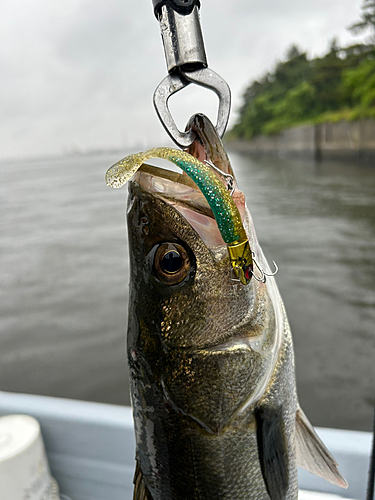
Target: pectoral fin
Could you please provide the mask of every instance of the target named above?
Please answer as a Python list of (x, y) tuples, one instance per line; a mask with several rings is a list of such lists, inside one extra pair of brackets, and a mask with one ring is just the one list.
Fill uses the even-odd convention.
[(139, 464), (137, 460), (136, 463), (136, 468), (133, 481), (134, 485), (134, 489), (133, 500), (153, 500), (151, 494), (150, 494), (144, 481), (142, 472)]
[(289, 486), (289, 470), (287, 445), (284, 430), (282, 406), (274, 407), (264, 407), (260, 406), (255, 408), (254, 412), (257, 423), (257, 432), (258, 452), (263, 476), (266, 487), (271, 500), (284, 500)]
[(296, 414), (296, 441), (297, 465), (312, 473), (325, 479), (331, 483), (347, 489), (348, 484), (338, 470), (338, 465), (333, 457), (318, 436), (303, 411), (299, 408)]

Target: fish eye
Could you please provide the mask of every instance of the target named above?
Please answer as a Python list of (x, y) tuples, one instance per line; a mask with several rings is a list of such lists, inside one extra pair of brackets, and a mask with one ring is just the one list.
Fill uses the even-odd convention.
[(176, 273), (181, 269), (183, 262), (181, 255), (175, 250), (168, 250), (164, 255), (160, 263), (160, 266), (162, 270), (166, 273), (174, 274)]
[(187, 251), (180, 245), (176, 243), (164, 243), (159, 245), (156, 251), (154, 259), (154, 271), (159, 280), (164, 283), (170, 285), (180, 283), (187, 275), (190, 269), (190, 260)]

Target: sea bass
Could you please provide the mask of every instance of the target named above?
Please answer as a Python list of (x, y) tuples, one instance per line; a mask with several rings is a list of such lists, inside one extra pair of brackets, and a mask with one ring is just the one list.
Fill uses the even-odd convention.
[[(299, 406), (296, 391), (292, 337), (284, 306), (274, 279), (257, 240), (251, 216), (246, 207), (243, 194), (238, 190), (228, 158), (212, 124), (202, 115), (195, 115), (190, 124), (198, 136), (189, 150), (193, 160), (197, 158), (210, 167), (223, 186), (227, 184), (241, 219), (251, 253), (245, 273), (237, 272), (220, 221), (223, 212), (215, 212), (209, 198), (210, 184), (204, 194), (190, 176), (146, 165), (134, 167), (135, 174), (129, 183), (128, 218), (131, 277), (127, 344), (136, 439), (135, 500), (289, 500), (298, 498), (297, 464), (339, 486), (348, 486), (339, 472), (335, 461), (318, 437)], [(107, 183), (118, 188), (131, 174), (128, 161), (121, 161), (107, 172)]]

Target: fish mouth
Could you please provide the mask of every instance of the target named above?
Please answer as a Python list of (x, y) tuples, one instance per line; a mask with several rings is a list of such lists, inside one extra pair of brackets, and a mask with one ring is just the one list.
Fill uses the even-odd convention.
[(141, 188), (151, 195), (160, 198), (178, 211), (196, 232), (206, 245), (210, 247), (226, 246), (221, 235), (213, 213), (203, 194), (188, 175), (147, 164), (143, 164), (133, 177), (132, 181), (140, 185)]

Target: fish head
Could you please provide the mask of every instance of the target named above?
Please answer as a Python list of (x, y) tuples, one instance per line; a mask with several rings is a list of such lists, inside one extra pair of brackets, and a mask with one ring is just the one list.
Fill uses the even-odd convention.
[[(156, 388), (171, 405), (191, 417), (206, 429), (217, 432), (244, 406), (264, 391), (272, 371), (276, 333), (274, 308), (266, 284), (253, 279), (249, 285), (243, 285), (234, 275), (227, 250), (209, 206), (201, 193), (187, 176), (149, 166), (143, 165), (129, 184), (128, 213), (128, 227), (131, 271), (128, 336), (128, 356), (132, 379), (147, 378), (149, 386)], [(252, 246), (256, 248), (257, 243), (250, 216), (246, 211), (245, 226)], [(145, 398), (133, 384), (133, 402), (136, 408)]]
[[(129, 185), (128, 218), (132, 282), (142, 296), (141, 306), (145, 311), (149, 309), (147, 321), (156, 321), (154, 327), (167, 349), (209, 347), (227, 342), (235, 336), (241, 335), (241, 323), (267, 290), (263, 283), (259, 283), (255, 280), (248, 286), (242, 285), (233, 273), (226, 245), (222, 239), (214, 217), (204, 197), (187, 176), (165, 171), (155, 167), (143, 166)], [(253, 329), (252, 334), (257, 335), (257, 331)]]

